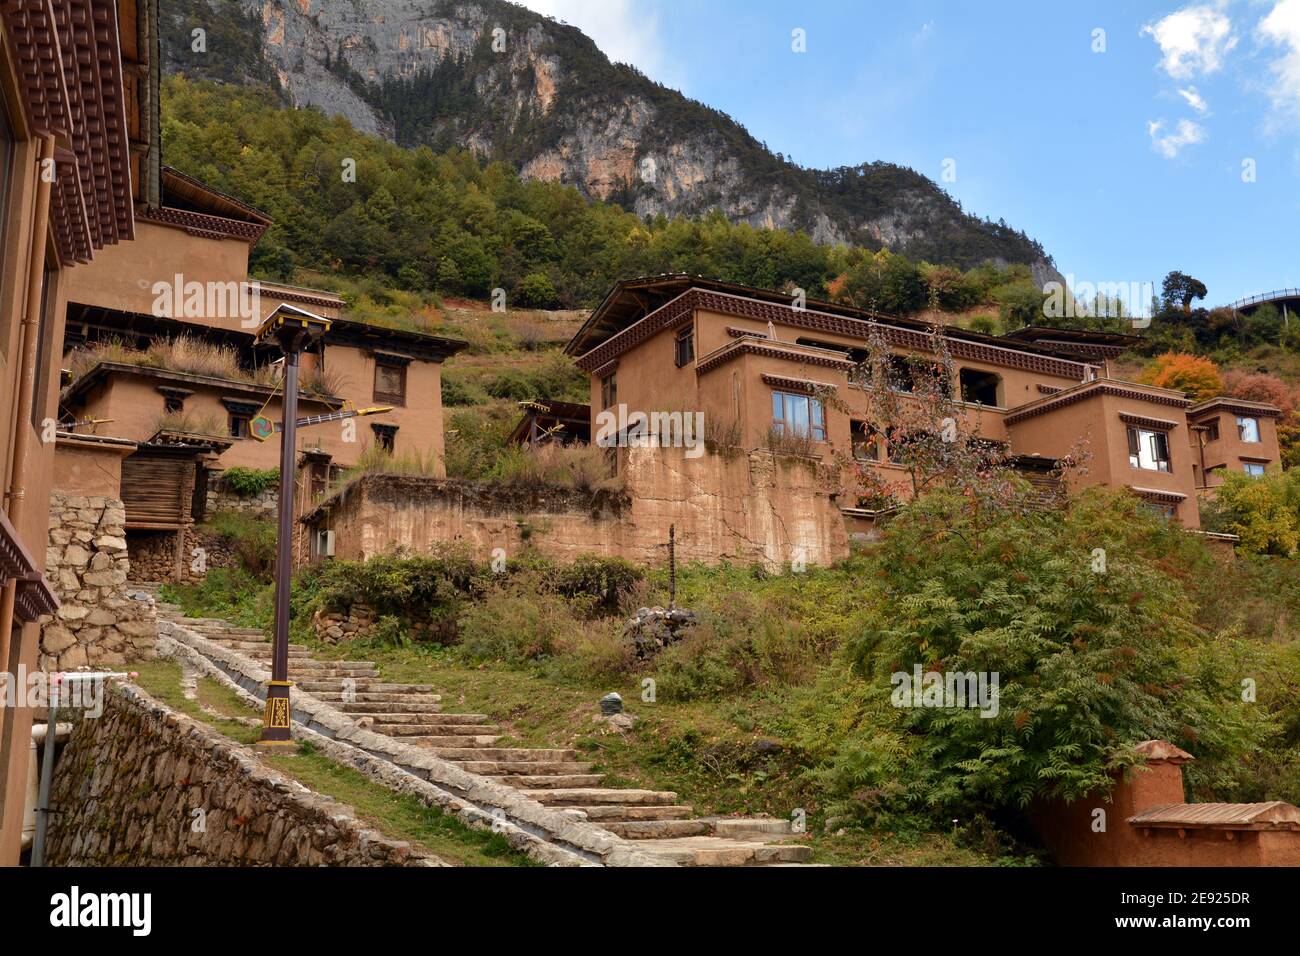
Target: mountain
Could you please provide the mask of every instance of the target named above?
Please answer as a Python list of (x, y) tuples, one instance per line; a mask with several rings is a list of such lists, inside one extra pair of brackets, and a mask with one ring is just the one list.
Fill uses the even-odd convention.
[(167, 0), (161, 13), (165, 68), (190, 77), (271, 86), (288, 106), (313, 106), (402, 145), (459, 146), (513, 164), (525, 178), (570, 182), (587, 195), (617, 203), (639, 214), (696, 217), (716, 208), (733, 221), (762, 227), (806, 230), (816, 241), (890, 248), (907, 256), (966, 268), (987, 261), (1029, 264), (1039, 283), (1058, 275), (1041, 245), (1008, 226), (970, 216), (931, 180), (908, 168), (881, 161), (829, 170), (804, 169), (775, 156), (729, 116), (655, 83), (630, 66), (611, 63), (582, 31), (499, 0)]

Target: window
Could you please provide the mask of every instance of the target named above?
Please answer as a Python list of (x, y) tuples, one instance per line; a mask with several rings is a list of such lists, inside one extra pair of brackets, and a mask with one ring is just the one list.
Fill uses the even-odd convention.
[(40, 430), (45, 417), (50, 381), (50, 366), (56, 359), (51, 355), (52, 345), (51, 339), (57, 323), (51, 314), (54, 304), (52, 285), (56, 278), (56, 273), (47, 260), (42, 275), (42, 280), (37, 347), (35, 378), (33, 386), (32, 421), (33, 428)]
[(1207, 443), (1219, 440), (1220, 436), (1218, 419), (1215, 419), (1205, 424), (1205, 439)]
[(676, 366), (680, 368), (685, 366), (694, 360), (695, 354), (693, 327), (688, 326), (677, 334), (675, 342), (675, 356)]
[(876, 428), (865, 422), (851, 420), (851, 441), (852, 453), (855, 460), (867, 462), (880, 462), (882, 459), (880, 442), (882, 438)]
[(940, 385), (943, 395), (951, 395), (950, 383), (942, 382), (943, 370), (939, 365), (925, 361), (915, 355), (891, 355), (888, 364), (887, 374), (890, 387), (898, 391), (907, 392), (914, 392), (919, 388), (931, 390)]
[(773, 429), (777, 434), (810, 437), (816, 441), (825, 441), (824, 411), (821, 401), (808, 395), (775, 391), (771, 394), (773, 398)]
[(389, 453), (393, 453), (395, 446), (395, 437), (398, 430), (397, 426), (378, 424), (372, 424), (376, 444)]
[(1260, 443), (1258, 420), (1253, 417), (1249, 417), (1237, 416), (1236, 421), (1240, 440), (1244, 443)]
[(377, 358), (375, 368), (374, 391), (374, 400), (389, 405), (404, 406), (406, 390), (406, 364)]
[(999, 396), (1000, 377), (996, 373), (981, 371), (976, 369), (962, 368), (959, 373), (961, 398), (963, 402), (976, 403), (993, 407), (1000, 407)]
[(174, 394), (164, 393), (164, 412), (167, 414), (179, 414), (183, 412), (184, 406), (184, 397)]
[(229, 433), (232, 438), (241, 439), (245, 439), (249, 437), (249, 427), (250, 417), (244, 414), (232, 412), (229, 417)]
[(1248, 462), (1243, 464), (1245, 473), (1253, 477), (1263, 477), (1265, 474), (1265, 465), (1261, 463)]
[(608, 408), (616, 404), (617, 400), (617, 385), (615, 372), (601, 379), (601, 396), (602, 408)]
[(1128, 427), (1128, 448), (1131, 467), (1166, 472), (1171, 472), (1169, 449), (1167, 435), (1163, 432), (1154, 431), (1133, 427)]

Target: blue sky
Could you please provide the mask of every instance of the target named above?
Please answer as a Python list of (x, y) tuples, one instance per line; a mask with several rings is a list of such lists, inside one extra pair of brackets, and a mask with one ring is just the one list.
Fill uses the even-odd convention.
[[(525, 0), (524, 5), (580, 27), (613, 59), (633, 63), (652, 78), (729, 114), (772, 149), (806, 166), (827, 167), (880, 159), (909, 165), (940, 183), (971, 212), (1003, 219), (1041, 241), (1062, 272), (1088, 282), (1157, 282), (1173, 268), (1206, 281), (1211, 305), (1300, 282), (1300, 0), (1208, 0), (1202, 3), (1066, 0), (914, 0), (886, 3), (861, 0)], [(804, 30), (806, 53), (792, 51), (793, 30)], [(946, 159), (956, 179), (942, 182)]]

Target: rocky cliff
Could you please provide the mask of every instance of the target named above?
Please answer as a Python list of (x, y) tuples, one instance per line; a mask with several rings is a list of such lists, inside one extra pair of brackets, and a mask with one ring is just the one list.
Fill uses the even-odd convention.
[(802, 169), (774, 155), (729, 117), (653, 82), (631, 67), (611, 63), (581, 31), (501, 0), (171, 0), (162, 9), (164, 57), (169, 71), (230, 82), (268, 83), (294, 106), (314, 106), (404, 145), (464, 146), (485, 157), (509, 161), (527, 177), (571, 183), (590, 196), (618, 203), (643, 215), (699, 215), (716, 208), (732, 220), (765, 227), (804, 229), (819, 241), (885, 246), (915, 257), (967, 267), (986, 260), (1032, 264), (1039, 279), (1055, 273), (1041, 246), (1006, 225), (969, 217), (941, 188), (913, 170), (882, 162), (825, 171)]

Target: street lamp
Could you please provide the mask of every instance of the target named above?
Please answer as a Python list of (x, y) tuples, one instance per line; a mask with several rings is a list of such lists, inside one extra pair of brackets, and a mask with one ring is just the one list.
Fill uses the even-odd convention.
[(321, 335), (330, 328), (331, 320), (283, 303), (269, 315), (254, 335), (254, 345), (277, 344), (284, 355), (283, 397), (274, 632), (273, 639), (271, 679), (268, 683), (263, 728), (258, 744), (272, 747), (291, 744), (291, 728), (290, 682), (288, 678), (289, 611), (292, 570), (292, 535), (294, 515), (294, 473), (296, 444), (299, 355), (312, 338)]

